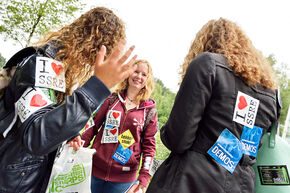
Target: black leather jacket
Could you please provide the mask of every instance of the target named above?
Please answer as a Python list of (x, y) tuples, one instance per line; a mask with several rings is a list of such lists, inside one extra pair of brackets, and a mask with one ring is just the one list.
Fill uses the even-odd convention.
[(110, 94), (109, 90), (100, 80), (93, 76), (81, 87), (76, 90), (73, 94), (66, 97), (66, 102), (58, 106), (54, 105), (50, 105), (40, 109), (31, 115), (22, 124), (18, 117), (16, 122), (6, 137), (3, 138), (3, 130), (7, 128), (14, 116), (14, 109), (14, 104), (21, 96), (28, 86), (34, 86), (35, 76), (36, 56), (43, 56), (43, 53), (37, 52), (19, 66), (13, 78), (5, 92), (3, 100), (1, 100), (0, 123), (0, 193), (40, 193), (45, 192), (57, 148), (66, 140), (76, 135), (84, 127), (91, 115), (97, 108)]
[(256, 162), (253, 156), (244, 155), (232, 174), (211, 157), (207, 152), (215, 143), (223, 130), (227, 129), (240, 140), (243, 129), (243, 125), (233, 121), (233, 116), (237, 99), (238, 90), (260, 101), (255, 122), (255, 126), (263, 128), (263, 133), (267, 132), (270, 128), (272, 124), (276, 122), (278, 115), (275, 91), (261, 86), (247, 86), (239, 77), (235, 76), (232, 70), (223, 56), (211, 53), (202, 53), (194, 59), (188, 67), (187, 71), (176, 97), (172, 111), (167, 122), (161, 129), (161, 137), (162, 141), (172, 152), (168, 159), (162, 164), (155, 174), (147, 190), (148, 193), (174, 193), (178, 192), (187, 193), (242, 193), (240, 192), (254, 193), (255, 172), (251, 166)]

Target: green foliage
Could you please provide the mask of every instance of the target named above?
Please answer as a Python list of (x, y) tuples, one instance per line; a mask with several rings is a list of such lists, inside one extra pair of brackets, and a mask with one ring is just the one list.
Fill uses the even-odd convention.
[(278, 81), (280, 92), (282, 103), (282, 107), (280, 121), (281, 124), (284, 124), (287, 114), (288, 109), (290, 102), (290, 77), (286, 75), (289, 74), (290, 70), (289, 66), (288, 65), (283, 63), (281, 64), (277, 64), (277, 60), (275, 59), (274, 55), (269, 55), (267, 58), (270, 63), (274, 69), (276, 73), (278, 80)]
[(170, 114), (174, 101), (176, 94), (172, 92), (167, 88), (164, 85), (161, 80), (160, 80), (156, 78), (155, 81), (155, 88), (151, 96), (156, 102), (157, 104), (158, 117), (159, 127), (161, 127), (167, 120)]
[(78, 0), (1, 0), (0, 5), (0, 33), (4, 36), (5, 40), (10, 39), (14, 40), (22, 46), (27, 46), (30, 44), (31, 38), (42, 34), (52, 28), (56, 28), (60, 26), (63, 22), (67, 22), (73, 18), (75, 12), (81, 10), (85, 6)]
[(6, 60), (1, 54), (0, 52), (0, 69), (5, 65), (6, 61)]

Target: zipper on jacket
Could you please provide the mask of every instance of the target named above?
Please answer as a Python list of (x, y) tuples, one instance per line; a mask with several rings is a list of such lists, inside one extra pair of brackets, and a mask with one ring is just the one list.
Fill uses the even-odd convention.
[[(113, 156), (113, 153), (111, 153), (111, 156), (108, 158), (110, 159), (107, 172), (105, 179), (105, 181), (108, 181), (109, 180), (109, 176), (112, 164), (113, 160), (112, 156)], [(114, 149), (117, 149), (116, 146), (118, 143), (116, 143), (114, 147)]]
[[(106, 174), (105, 181), (108, 181), (109, 180), (109, 176), (113, 160), (113, 159), (112, 157), (115, 152), (113, 151), (114, 152), (110, 154), (112, 155), (108, 158), (110, 159), (107, 172)], [(123, 124), (122, 127), (125, 123), (125, 122), (128, 110), (126, 108), (126, 111), (124, 113), (125, 117), (124, 115)], [(113, 150), (115, 149), (116, 152), (117, 147), (116, 147), (119, 143), (120, 142), (116, 143)], [(119, 129), (119, 133), (121, 130), (120, 128), (122, 128), (120, 124)]]

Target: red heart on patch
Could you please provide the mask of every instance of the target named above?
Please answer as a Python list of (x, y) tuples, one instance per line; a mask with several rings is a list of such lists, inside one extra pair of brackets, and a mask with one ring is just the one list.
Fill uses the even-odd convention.
[(89, 124), (86, 124), (85, 128), (83, 129), (86, 130), (89, 128)]
[(240, 96), (239, 99), (238, 108), (241, 110), (248, 106), (247, 102), (244, 96)]
[(116, 127), (115, 129), (110, 130), (110, 134), (111, 132), (114, 136), (117, 131)]
[(59, 65), (53, 62), (51, 64), (52, 68), (56, 74), (57, 75), (61, 72), (62, 68), (62, 65)]
[(121, 114), (117, 112), (113, 112), (113, 116), (116, 120), (119, 116)]
[(42, 107), (46, 105), (47, 103), (47, 101), (43, 100), (41, 95), (39, 94), (37, 94), (33, 96), (30, 102), (30, 106), (38, 107)]

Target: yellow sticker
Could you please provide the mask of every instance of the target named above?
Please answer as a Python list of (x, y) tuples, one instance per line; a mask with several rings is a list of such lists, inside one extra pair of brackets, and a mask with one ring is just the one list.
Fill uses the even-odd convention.
[(118, 139), (123, 148), (125, 149), (129, 147), (134, 143), (135, 143), (135, 142), (134, 138), (129, 129), (127, 130), (118, 136)]

